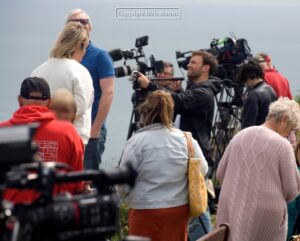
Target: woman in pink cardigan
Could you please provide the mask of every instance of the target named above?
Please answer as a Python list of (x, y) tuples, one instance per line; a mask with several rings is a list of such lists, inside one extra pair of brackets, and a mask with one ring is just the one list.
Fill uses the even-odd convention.
[(299, 106), (295, 101), (281, 98), (277, 101), (272, 103), (269, 108), (269, 113), (265, 123), (260, 126), (253, 126), (245, 129), (236, 135), (229, 144), (221, 160), (217, 170), (217, 178), (222, 184), (217, 214), (217, 225), (227, 222), (230, 226), (230, 241), (282, 241), (286, 240), (287, 230), (287, 202), (292, 200), (300, 193), (300, 176), (296, 164), (292, 146), (286, 138), (293, 129), (300, 127), (300, 110)]

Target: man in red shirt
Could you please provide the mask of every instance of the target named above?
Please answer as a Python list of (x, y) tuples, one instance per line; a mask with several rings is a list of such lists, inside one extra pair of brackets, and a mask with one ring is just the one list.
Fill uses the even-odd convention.
[(253, 62), (257, 63), (263, 68), (264, 72), (264, 80), (271, 86), (272, 86), (276, 93), (278, 97), (287, 97), (292, 100), (292, 95), (290, 89), (288, 80), (276, 70), (272, 64), (271, 57), (265, 53), (260, 53), (253, 57)]
[[(36, 132), (34, 139), (39, 147), (39, 153), (44, 162), (60, 162), (68, 164), (72, 170), (77, 171), (83, 170), (83, 157), (84, 151), (83, 144), (79, 135), (71, 123), (63, 121), (56, 120), (54, 113), (49, 110), (48, 108), (51, 98), (49, 86), (43, 78), (31, 77), (25, 79), (22, 83), (20, 93), (18, 100), (20, 108), (14, 113), (12, 118), (5, 122), (0, 123), (0, 127), (16, 125), (22, 125), (36, 122), (40, 123), (40, 125)], [(4, 198), (17, 203), (33, 202), (39, 195), (36, 191), (23, 191), (10, 189), (5, 191)], [(76, 183), (72, 183), (56, 185), (54, 188), (54, 194), (64, 192), (68, 192), (72, 194), (80, 193), (83, 189), (83, 182), (78, 182)]]

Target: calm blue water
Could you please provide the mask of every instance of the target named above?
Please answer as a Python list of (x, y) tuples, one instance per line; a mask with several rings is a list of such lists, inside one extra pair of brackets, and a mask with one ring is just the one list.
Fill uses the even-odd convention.
[[(21, 81), (30, 74), (32, 70), (46, 60), (49, 52), (58, 34), (64, 23), (64, 17), (70, 9), (82, 8), (90, 15), (93, 25), (92, 41), (98, 46), (109, 50), (115, 48), (128, 49), (134, 47), (135, 38), (144, 35), (150, 35), (149, 45), (144, 49), (147, 55), (153, 54), (158, 59), (169, 60), (175, 64), (175, 51), (206, 48), (214, 37), (221, 38), (228, 36), (230, 32), (234, 32), (236, 36), (246, 38), (253, 52), (264, 51), (271, 54), (275, 65), (289, 80), (293, 93), (296, 94), (299, 88), (299, 60), (300, 52), (299, 43), (300, 31), (298, 25), (300, 21), (300, 4), (296, 1), (224, 1), (219, 0), (209, 1), (126, 1), (74, 0), (70, 1), (54, 0), (0, 0), (0, 78), (1, 82), (0, 93), (0, 121), (7, 119), (17, 108), (17, 97)], [(108, 120), (109, 129), (105, 155), (105, 167), (113, 165), (118, 161), (125, 142), (132, 107), (130, 102), (131, 86), (127, 78), (116, 79), (115, 99)], [(174, 20), (120, 20), (115, 18), (115, 10), (119, 7), (175, 7), (180, 9), (181, 15), (180, 19)], [(181, 75), (178, 69), (176, 74)], [(116, 63), (117, 67), (122, 63)]]

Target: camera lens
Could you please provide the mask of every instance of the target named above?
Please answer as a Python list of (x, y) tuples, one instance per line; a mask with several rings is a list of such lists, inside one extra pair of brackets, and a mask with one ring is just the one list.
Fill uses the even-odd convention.
[(118, 78), (126, 76), (131, 75), (133, 71), (139, 71), (139, 69), (138, 65), (132, 65), (134, 66), (125, 65), (127, 66), (122, 66), (115, 68), (115, 76)]

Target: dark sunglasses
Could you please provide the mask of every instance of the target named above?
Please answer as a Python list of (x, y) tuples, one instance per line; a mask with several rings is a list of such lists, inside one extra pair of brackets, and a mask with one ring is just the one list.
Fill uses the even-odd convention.
[(83, 25), (87, 25), (91, 23), (90, 22), (89, 19), (72, 19), (67, 22), (79, 22)]

